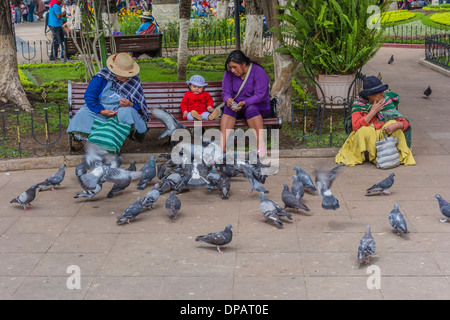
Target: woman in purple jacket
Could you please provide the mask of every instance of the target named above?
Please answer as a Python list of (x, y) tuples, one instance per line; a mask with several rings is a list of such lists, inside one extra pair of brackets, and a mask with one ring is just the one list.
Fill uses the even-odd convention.
[[(257, 142), (257, 153), (261, 158), (266, 154), (266, 150), (263, 133), (263, 118), (268, 118), (271, 114), (269, 86), (270, 82), (269, 77), (263, 68), (258, 64), (250, 60), (241, 50), (234, 50), (229, 55), (225, 64), (225, 72), (222, 83), (222, 98), (225, 103), (220, 125), (222, 137), (219, 145), (224, 152), (226, 148), (226, 142), (229, 136), (230, 132), (234, 127), (237, 119), (246, 119), (249, 127), (255, 130)], [(239, 90), (247, 76), (247, 80), (239, 93)]]

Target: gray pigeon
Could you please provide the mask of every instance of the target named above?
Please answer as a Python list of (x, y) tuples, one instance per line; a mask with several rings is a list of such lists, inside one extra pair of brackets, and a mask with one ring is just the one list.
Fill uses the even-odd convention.
[(201, 235), (196, 237), (195, 241), (199, 242), (203, 242), (214, 245), (217, 247), (218, 252), (222, 254), (221, 248), (225, 247), (228, 244), (232, 241), (232, 232), (231, 230), (232, 226), (231, 224), (227, 224), (224, 230), (222, 231), (206, 234), (208, 235)]
[(170, 174), (166, 177), (162, 179), (162, 183), (159, 189), (159, 190), (161, 194), (167, 191), (174, 189), (177, 184), (179, 183), (182, 178), (181, 173), (181, 168), (177, 168), (174, 172)]
[(171, 138), (171, 136), (174, 130), (177, 129), (181, 128), (185, 128), (185, 126), (177, 121), (172, 114), (160, 106), (161, 107), (154, 107), (150, 108), (152, 114), (157, 118), (166, 126), (166, 130), (158, 137), (158, 141), (168, 136), (169, 137)]
[(38, 191), (40, 191), (39, 192), (46, 188), (46, 187), (51, 186), (53, 191), (55, 186), (60, 186), (60, 185), (64, 178), (65, 174), (65, 170), (66, 166), (64, 164), (59, 167), (59, 168), (58, 172), (57, 172), (48, 178), (43, 182), (42, 182), (37, 185), (42, 186)]
[(390, 224), (394, 229), (397, 235), (399, 236), (402, 234), (409, 233), (406, 222), (403, 215), (402, 214), (399, 209), (399, 207), (397, 203), (394, 204), (394, 208), (390, 213), (389, 218), (389, 222)]
[(294, 169), (299, 179), (303, 184), (304, 185), (304, 189), (309, 192), (312, 192), (317, 190), (316, 186), (315, 186), (313, 181), (309, 174), (307, 173), (299, 167), (295, 165)]
[(229, 177), (226, 173), (222, 172), (218, 182), (217, 183), (217, 187), (221, 193), (222, 195), (222, 199), (225, 200), (229, 199), (230, 186), (231, 182), (231, 177)]
[(117, 224), (122, 224), (127, 223), (129, 224), (131, 220), (133, 220), (143, 211), (143, 207), (141, 199), (141, 197), (138, 197), (137, 200), (128, 207), (117, 220)]
[(286, 218), (292, 221), (292, 215), (279, 206), (277, 203), (269, 199), (265, 196), (264, 192), (260, 192), (260, 210), (264, 217), (260, 220), (265, 220), (270, 219), (274, 224), (274, 225), (280, 228), (283, 227), (283, 223), (280, 217)]
[(152, 190), (148, 191), (142, 202), (143, 206), (149, 208), (150, 210), (154, 208), (154, 205), (158, 199), (160, 195), (159, 188), (159, 183), (155, 183), (154, 187)]
[(450, 203), (449, 203), (445, 200), (438, 194), (434, 195), (437, 199), (439, 204), (439, 208), (441, 212), (445, 217), (446, 218), (439, 220), (442, 222), (447, 222), (447, 221), (450, 217)]
[(107, 195), (108, 199), (109, 198), (113, 197), (115, 193), (123, 191), (130, 185), (131, 181), (138, 179), (142, 177), (142, 171), (130, 171), (125, 169), (119, 168), (110, 168), (105, 174), (103, 178), (105, 182), (115, 182), (112, 188)]
[(291, 187), (291, 193), (300, 201), (301, 201), (304, 195), (305, 189), (303, 184), (297, 175), (292, 175), (293, 181)]
[(199, 165), (195, 159), (194, 159), (192, 165), (193, 163), (191, 175), (189, 180), (187, 184), (190, 187), (197, 188), (205, 186), (209, 183), (208, 182), (204, 177), (200, 175), (199, 166)]
[(102, 164), (95, 168), (95, 169), (88, 173), (82, 174), (79, 178), (80, 183), (82, 188), (83, 188), (83, 192), (78, 193), (74, 198), (86, 197), (90, 199), (95, 197), (102, 189), (102, 185), (104, 181), (103, 176), (104, 172)]
[(342, 165), (342, 164), (335, 167), (330, 171), (323, 168), (316, 168), (316, 175), (315, 179), (316, 185), (319, 191), (319, 193), (322, 197), (322, 208), (328, 210), (335, 210), (340, 207), (339, 202), (332, 193), (331, 188), (332, 184), (336, 177), (339, 169)]
[(388, 195), (390, 194), (389, 190), (392, 186), (394, 183), (394, 179), (395, 173), (391, 173), (388, 177), (381, 181), (377, 183), (376, 183), (371, 187), (367, 189), (366, 196), (378, 194), (384, 195)]
[(136, 165), (136, 161), (132, 160), (134, 161), (131, 161), (129, 167), (126, 169), (129, 171), (135, 171), (137, 170)]
[(376, 244), (374, 239), (371, 234), (370, 229), (370, 225), (367, 225), (365, 234), (360, 241), (360, 243), (358, 247), (358, 257), (357, 259), (358, 263), (366, 263), (366, 264), (370, 262), (370, 256), (374, 253), (376, 248)]
[(206, 174), (206, 179), (208, 183), (207, 190), (212, 191), (216, 187), (219, 182), (220, 176), (215, 165), (214, 164), (211, 168), (211, 169), (207, 175)]
[(25, 191), (15, 198), (10, 201), (10, 203), (18, 203), (22, 205), (24, 209), (24, 211), (28, 211), (26, 205), (30, 205), (31, 207), (31, 203), (35, 198), (36, 194), (36, 190), (38, 186), (38, 184), (33, 184), (30, 188)]
[(156, 160), (154, 156), (153, 155), (150, 159), (140, 170), (142, 173), (142, 175), (137, 187), (138, 190), (144, 190), (147, 185), (156, 175), (156, 166), (155, 164)]
[(296, 209), (297, 214), (299, 209), (309, 212), (310, 210), (307, 206), (302, 203), (290, 190), (289, 192), (289, 188), (287, 184), (284, 184), (283, 187), (282, 195), (281, 196), (282, 200), (285, 205), (284, 209), (289, 208), (295, 208)]
[(424, 96), (427, 98), (431, 95), (432, 91), (431, 87), (429, 85), (428, 87), (424, 92)]
[(391, 55), (391, 56), (388, 61), (388, 64), (392, 64), (394, 61), (394, 55)]
[(176, 219), (178, 213), (181, 207), (181, 200), (176, 196), (174, 191), (171, 191), (170, 194), (169, 199), (168, 197), (165, 203), (165, 207), (168, 212), (169, 218), (174, 219)]
[(251, 187), (251, 189), (250, 193), (254, 192), (252, 191), (255, 190), (259, 192), (268, 193), (270, 192), (266, 189), (264, 187), (262, 183), (256, 179), (253, 173), (253, 169), (254, 170), (252, 166), (247, 166), (243, 165), (245, 166), (241, 166), (243, 171), (249, 182)]

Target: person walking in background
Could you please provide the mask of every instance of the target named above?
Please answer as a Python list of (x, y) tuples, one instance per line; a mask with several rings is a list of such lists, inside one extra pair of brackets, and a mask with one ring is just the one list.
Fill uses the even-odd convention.
[(21, 1), (19, 0), (13, 0), (12, 3), (13, 3), (14, 11), (14, 22), (17, 24), (21, 22)]
[(66, 14), (61, 11), (61, 4), (62, 0), (51, 0), (49, 5), (50, 7), (48, 14), (49, 15), (48, 20), (48, 25), (53, 35), (53, 41), (52, 45), (51, 50), (50, 60), (55, 60), (58, 55), (58, 50), (59, 46), (63, 44), (64, 38), (64, 34), (62, 24), (63, 18)]
[(28, 14), (27, 21), (30, 22), (34, 22), (34, 13), (36, 6), (36, 0), (28, 0)]
[(38, 20), (42, 20), (44, 11), (45, 11), (45, 5), (43, 1), (44, 0), (37, 0), (37, 8), (36, 8), (38, 16)]

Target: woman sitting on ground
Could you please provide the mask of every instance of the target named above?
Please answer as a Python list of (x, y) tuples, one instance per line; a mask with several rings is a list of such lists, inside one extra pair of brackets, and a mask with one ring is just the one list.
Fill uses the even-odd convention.
[(376, 141), (384, 137), (382, 131), (398, 139), (397, 148), (399, 152), (400, 160), (401, 164), (408, 165), (415, 165), (416, 163), (410, 149), (411, 139), (411, 129), (409, 121), (397, 110), (399, 99), (398, 94), (391, 92), (384, 92), (388, 89), (388, 85), (383, 84), (376, 76), (368, 76), (363, 81), (363, 88), (352, 107), (352, 126), (353, 130), (349, 135), (347, 139), (335, 158), (337, 164), (343, 163), (347, 166), (354, 166), (358, 164), (362, 164), (366, 159), (376, 164), (377, 151), (376, 148)]
[(147, 130), (147, 126), (146, 121), (150, 121), (150, 117), (148, 111), (143, 89), (138, 74), (140, 69), (138, 64), (134, 61), (130, 55), (126, 53), (118, 53), (107, 58), (107, 68), (102, 69), (91, 79), (84, 95), (85, 103), (70, 121), (67, 131), (67, 133), (72, 133), (77, 138), (81, 140), (86, 140), (90, 132), (95, 119), (105, 121), (109, 118), (117, 116), (119, 122), (126, 123), (132, 125), (130, 137), (138, 141), (142, 141)]

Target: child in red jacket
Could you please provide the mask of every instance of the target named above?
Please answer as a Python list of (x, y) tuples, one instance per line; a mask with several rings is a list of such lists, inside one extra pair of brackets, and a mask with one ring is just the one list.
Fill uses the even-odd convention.
[(212, 98), (209, 93), (205, 91), (207, 84), (202, 76), (198, 75), (194, 75), (187, 82), (189, 89), (184, 96), (181, 102), (181, 108), (183, 115), (183, 120), (211, 120), (215, 118), (218, 114), (220, 110), (214, 110), (214, 102)]

